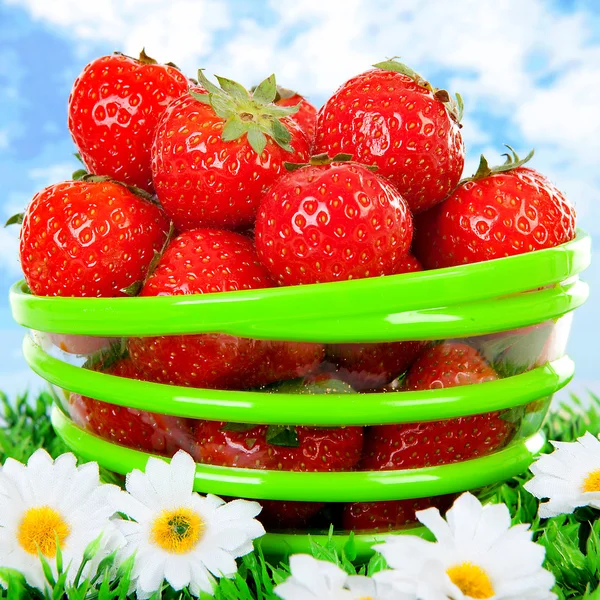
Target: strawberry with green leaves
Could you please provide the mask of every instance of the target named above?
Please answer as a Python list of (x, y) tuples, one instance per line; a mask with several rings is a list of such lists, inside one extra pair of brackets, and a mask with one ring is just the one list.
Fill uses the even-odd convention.
[(200, 227), (213, 227), (223, 229), (244, 229), (252, 226), (261, 196), (284, 174), (284, 161), (302, 161), (308, 158), (309, 146), (305, 135), (289, 117), (297, 109), (275, 105), (276, 83), (273, 75), (266, 79), (251, 93), (234, 81), (219, 77), (220, 88), (212, 83), (199, 70), (199, 82), (203, 88), (193, 89), (171, 104), (165, 112), (157, 128), (152, 151), (152, 172), (157, 195), (161, 203), (179, 230), (187, 230)]
[[(258, 261), (251, 240), (237, 233), (208, 229), (195, 229), (181, 234), (170, 243), (151, 276), (146, 280), (140, 296), (165, 296), (213, 293), (266, 288), (274, 285), (266, 270)], [(227, 389), (245, 386), (245, 377), (259, 365), (263, 355), (263, 345), (261, 341), (220, 333), (134, 338), (130, 338), (128, 344), (130, 355), (136, 367), (154, 381), (183, 386)]]
[(143, 189), (148, 192), (153, 192), (151, 165), (151, 148), (157, 123), (169, 103), (187, 91), (189, 81), (174, 65), (160, 65), (142, 51), (138, 60), (118, 53), (96, 59), (86, 66), (75, 82), (69, 99), (68, 118), (69, 129), (85, 166), (92, 174), (108, 176)]
[(391, 184), (364, 166), (349, 161), (349, 155), (340, 155), (330, 159), (324, 155), (311, 157), (311, 164), (287, 166), (293, 170), (275, 184), (262, 199), (256, 223), (255, 234), (256, 247), (260, 259), (280, 285), (305, 284), (372, 277), (393, 274), (408, 252), (412, 237), (412, 219), (404, 199)]
[(34, 295), (105, 297), (125, 296), (130, 287), (144, 280), (155, 254), (161, 251), (169, 231), (169, 223), (161, 209), (125, 186), (101, 177), (89, 177), (81, 181), (69, 181), (49, 186), (34, 196), (24, 215), (20, 235), (20, 260), (27, 283)]
[(319, 111), (315, 145), (315, 152), (329, 154), (350, 153), (357, 162), (378, 166), (378, 174), (388, 178), (402, 195), (414, 213), (422, 212), (442, 201), (458, 183), (464, 167), (464, 147), (460, 129), (462, 102), (458, 94), (456, 103), (445, 90), (438, 90), (407, 66), (394, 60), (376, 64), (374, 69), (354, 77), (341, 86)]
[[(507, 417), (506, 411), (488, 413), (437, 421), (396, 424), (370, 427), (366, 429), (363, 456), (359, 465), (361, 469), (374, 471), (387, 470), (411, 469), (452, 463), (484, 456), (493, 453), (507, 444), (515, 433), (515, 426)], [(460, 342), (444, 342), (427, 349), (411, 366), (404, 381), (404, 391), (431, 390), (466, 385), (473, 385), (498, 379), (496, 372), (473, 347)], [(400, 516), (406, 515), (406, 501), (399, 501), (396, 505), (391, 502), (371, 504), (370, 508), (363, 503), (350, 503), (345, 506), (344, 523), (347, 528), (361, 528), (368, 519), (367, 512), (371, 510), (379, 528), (395, 527)], [(389, 518), (386, 524), (385, 515)]]
[(533, 157), (533, 151), (522, 160), (509, 146), (511, 153), (503, 165), (491, 169), (483, 155), (478, 169), (474, 176), (463, 181), (444, 202), (420, 217), (416, 229), (415, 252), (426, 268), (433, 269), (491, 260), (552, 247), (565, 243), (575, 237), (575, 208), (547, 178), (536, 171), (524, 166)]

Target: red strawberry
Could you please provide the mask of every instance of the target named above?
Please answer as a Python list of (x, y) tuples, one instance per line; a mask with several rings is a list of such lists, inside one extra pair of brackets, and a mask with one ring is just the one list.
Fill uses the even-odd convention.
[[(394, 380), (404, 373), (425, 347), (424, 342), (407, 342), (376, 343), (368, 344), (331, 344), (327, 346), (327, 360), (332, 364), (334, 372), (357, 391), (374, 390), (382, 387)], [(419, 262), (409, 253), (396, 268), (395, 273), (415, 272), (422, 270)]]
[(542, 175), (522, 165), (530, 159), (533, 153), (521, 161), (513, 150), (513, 156), (502, 166), (490, 169), (483, 156), (477, 173), (472, 178), (460, 184), (447, 200), (421, 217), (418, 223), (415, 245), (415, 252), (427, 269), (432, 269), (490, 260), (556, 246), (571, 240), (575, 235), (575, 209), (558, 189)]
[(460, 97), (458, 107), (445, 91), (433, 89), (431, 85), (406, 66), (393, 60), (375, 65), (376, 69), (365, 72), (344, 83), (319, 111), (315, 147), (315, 152), (326, 153), (332, 156), (340, 152), (352, 154), (355, 161), (377, 166), (379, 175), (389, 178), (403, 196), (413, 212), (421, 212), (442, 201), (458, 183), (464, 167), (464, 147), (459, 124), (462, 108)]
[[(247, 237), (231, 232), (206, 229), (198, 229), (183, 233), (173, 240), (162, 257), (156, 269), (142, 289), (141, 296), (200, 294), (206, 293), (265, 288), (273, 285), (264, 267), (258, 262), (252, 243)], [(240, 385), (246, 373), (251, 373), (262, 357), (262, 342), (218, 333), (210, 334), (131, 338), (128, 345), (131, 357), (137, 367), (155, 381), (179, 385), (226, 389)]]
[(159, 118), (169, 103), (187, 90), (189, 82), (175, 66), (159, 65), (142, 51), (139, 60), (119, 54), (101, 57), (88, 64), (75, 82), (69, 100), (69, 129), (83, 161), (91, 173), (108, 176), (151, 192), (153, 191), (150, 152), (156, 126)]
[(452, 505), (455, 495), (450, 495), (395, 501), (347, 503), (344, 508), (342, 519), (343, 528), (348, 531), (367, 531), (374, 532), (398, 530), (416, 523), (415, 512), (432, 507), (435, 507), (444, 512)]
[[(323, 164), (323, 156), (312, 158), (313, 164), (301, 167), (281, 179), (262, 200), (255, 228), (257, 253), (279, 284), (293, 285), (352, 279), (392, 274), (408, 251), (412, 236), (412, 219), (404, 200), (389, 183), (364, 167), (355, 163), (335, 162)], [(348, 158), (335, 156), (334, 161)]]
[(169, 223), (159, 208), (128, 190), (125, 186), (108, 181), (69, 181), (50, 186), (35, 195), (24, 216), (20, 237), (20, 259), (27, 283), (34, 294), (50, 296), (125, 296), (124, 289), (145, 278), (149, 266), (156, 252), (160, 251), (167, 237)]
[(479, 383), (498, 379), (498, 375), (494, 370), (476, 350), (468, 344), (457, 342), (442, 342), (426, 350), (411, 367), (405, 379), (405, 391), (446, 388)]
[[(182, 449), (191, 454), (195, 455), (195, 444), (190, 419), (137, 410), (103, 402), (77, 394), (71, 393), (70, 398), (70, 414), (75, 423), (103, 438), (120, 445), (139, 450), (169, 456)], [(130, 360), (125, 358), (102, 370), (107, 374), (139, 380), (145, 379)]]
[(306, 376), (315, 371), (323, 360), (325, 352), (324, 345), (315, 343), (297, 342), (262, 341), (263, 352), (260, 362), (252, 373), (244, 374), (244, 387), (259, 387), (276, 382), (293, 379)]
[(419, 260), (413, 255), (409, 253), (399, 262), (395, 271), (395, 274), (402, 274), (406, 273), (419, 272), (423, 270), (423, 267)]
[[(466, 460), (487, 455), (506, 445), (514, 433), (514, 424), (505, 419), (506, 411), (437, 421), (368, 427), (365, 434), (364, 452), (359, 467), (365, 470), (389, 470), (418, 468)], [(446, 342), (427, 349), (412, 366), (405, 379), (405, 390), (420, 390), (446, 388), (461, 385), (474, 384), (497, 379), (496, 373), (475, 350), (466, 344), (455, 342)], [(397, 522), (397, 514), (388, 506), (388, 522), (383, 518), (386, 507), (377, 503), (369, 509), (362, 503), (349, 503), (344, 510), (356, 515), (362, 515), (369, 510), (373, 510), (379, 527), (394, 527)], [(361, 516), (359, 523), (364, 523), (367, 517)]]
[(280, 501), (264, 500), (260, 499), (262, 510), (258, 518), (269, 531), (296, 529), (303, 529), (314, 516), (326, 504), (322, 503), (293, 501)]
[[(245, 468), (294, 471), (344, 471), (353, 469), (360, 458), (362, 448), (363, 428), (353, 427), (329, 429), (299, 426), (294, 428), (285, 426), (247, 425), (205, 421), (197, 423), (196, 434), (200, 461), (205, 463)], [(261, 517), (269, 526), (277, 528), (298, 527), (303, 525), (324, 506), (321, 502), (270, 501), (263, 505)]]
[(282, 106), (291, 107), (299, 105), (299, 110), (290, 116), (305, 134), (311, 146), (315, 137), (317, 115), (317, 109), (305, 98), (298, 93), (278, 86), (275, 104)]
[(244, 468), (294, 471), (350, 471), (359, 461), (362, 448), (363, 431), (361, 427), (328, 428), (278, 426), (233, 424), (211, 421), (199, 421), (196, 428), (196, 440), (199, 446), (199, 455), (202, 463), (222, 465)]
[(327, 359), (332, 366), (336, 375), (348, 383), (357, 391), (373, 390), (384, 386), (400, 376), (408, 369), (426, 345), (421, 341), (408, 342), (375, 343), (367, 344), (332, 344), (327, 346)]
[(179, 230), (201, 227), (240, 229), (249, 227), (253, 224), (260, 199), (271, 185), (284, 173), (284, 161), (304, 160), (308, 158), (308, 143), (302, 131), (287, 117), (294, 110), (273, 105), (276, 92), (274, 75), (259, 85), (252, 95), (237, 83), (219, 77), (223, 89), (216, 88), (200, 71), (199, 78), (207, 93), (192, 91), (171, 104), (165, 112), (158, 126), (152, 150), (152, 170), (157, 196)]

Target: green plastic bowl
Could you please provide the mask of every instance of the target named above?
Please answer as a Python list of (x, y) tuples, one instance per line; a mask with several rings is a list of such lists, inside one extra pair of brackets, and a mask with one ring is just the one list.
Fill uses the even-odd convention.
[[(14, 320), (31, 330), (56, 334), (113, 337), (189, 334), (216, 332), (257, 339), (338, 343), (454, 339), (505, 332), (558, 319), (580, 306), (588, 296), (588, 286), (577, 277), (590, 263), (590, 238), (581, 232), (573, 241), (555, 248), (488, 262), (411, 274), (316, 285), (189, 296), (128, 298), (69, 298), (32, 296), (21, 281), (12, 287), (10, 297)], [(506, 447), (489, 456), (436, 467), (377, 472), (311, 473), (254, 470), (198, 464), (195, 487), (198, 491), (246, 498), (329, 502), (395, 500), (445, 494), (494, 485), (526, 470), (544, 441), (538, 432), (554, 392), (568, 384), (575, 367), (567, 355), (517, 375), (473, 386), (413, 392), (328, 395), (326, 407), (321, 396), (196, 389), (133, 380), (82, 369), (51, 355), (26, 335), (23, 351), (32, 369), (58, 388), (131, 408), (192, 418), (262, 424), (359, 425), (432, 421), (508, 409), (522, 412), (518, 436)], [(118, 446), (80, 429), (57, 407), (51, 416), (57, 432), (76, 453), (120, 474), (144, 467), (148, 454)], [(268, 533), (261, 542), (266, 554), (308, 551), (311, 539), (304, 533)], [(356, 535), (354, 544), (359, 558), (368, 556), (371, 545), (383, 535)], [(334, 534), (333, 541), (340, 549), (348, 541), (348, 533)], [(418, 527), (398, 532), (423, 533)]]

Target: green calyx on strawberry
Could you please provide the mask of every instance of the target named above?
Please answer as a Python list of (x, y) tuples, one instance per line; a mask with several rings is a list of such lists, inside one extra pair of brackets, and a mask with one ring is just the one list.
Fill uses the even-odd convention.
[(509, 149), (510, 153), (502, 154), (506, 156), (506, 160), (503, 164), (491, 167), (483, 154), (480, 157), (480, 162), (477, 171), (473, 176), (461, 180), (461, 184), (470, 181), (477, 181), (495, 174), (508, 172), (522, 166), (528, 162), (533, 158), (535, 150), (533, 148), (522, 160), (513, 148), (507, 144), (504, 145)]
[(217, 76), (220, 88), (208, 80), (200, 68), (198, 74), (199, 84), (208, 92), (202, 93), (191, 91), (191, 95), (197, 100), (211, 106), (217, 115), (225, 120), (222, 132), (222, 141), (234, 141), (246, 135), (249, 144), (258, 155), (262, 154), (267, 144), (267, 136), (271, 137), (281, 148), (289, 152), (295, 151), (290, 144), (292, 134), (280, 120), (297, 112), (299, 107), (282, 107), (274, 104), (277, 94), (275, 75), (271, 75), (258, 85), (252, 93), (235, 81)]
[(452, 98), (446, 90), (434, 87), (418, 73), (403, 63), (395, 60), (400, 57), (393, 57), (390, 59), (374, 64), (374, 68), (400, 73), (409, 77), (414, 80), (416, 84), (432, 92), (437, 100), (441, 101), (446, 107), (449, 113), (459, 126), (464, 112), (464, 103), (460, 94), (456, 93), (456, 99)]
[[(345, 153), (339, 153), (332, 157), (325, 153), (310, 156), (309, 162), (303, 163), (299, 163), (285, 162), (284, 165), (288, 172), (292, 172), (307, 166), (319, 166), (330, 165), (333, 163), (344, 163), (352, 161), (352, 155)], [(376, 165), (360, 165), (363, 166), (372, 172), (376, 172), (378, 168)]]
[(575, 237), (575, 209), (561, 191), (543, 175), (526, 165), (533, 155), (533, 150), (522, 160), (510, 146), (505, 164), (490, 168), (484, 156), (474, 177), (462, 180), (444, 201), (418, 217), (415, 226), (416, 233), (413, 248), (416, 255), (427, 269), (435, 269), (492, 260), (557, 246), (567, 242)]

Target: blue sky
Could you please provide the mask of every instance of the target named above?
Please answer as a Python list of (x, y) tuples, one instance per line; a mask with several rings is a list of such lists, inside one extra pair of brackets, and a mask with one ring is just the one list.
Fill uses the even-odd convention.
[[(175, 62), (191, 76), (199, 66), (250, 85), (274, 71), (280, 83), (303, 92), (318, 106), (345, 80), (383, 58), (397, 55), (439, 86), (462, 92), (466, 105), (464, 133), (468, 155), (466, 171), (471, 173), (481, 151), (496, 160), (504, 142), (522, 151), (537, 148), (533, 166), (548, 176), (576, 203), (580, 226), (600, 242), (600, 10), (596, 1), (505, 0), (501, 3), (477, 0), (272, 0), (245, 1), (239, 0), (94, 0), (0, 0), (0, 178), (2, 185), (0, 213), (2, 220), (23, 208), (39, 188), (68, 177), (77, 166), (66, 122), (67, 99), (73, 80), (88, 61), (117, 49), (133, 55), (143, 47), (158, 60)], [(0, 388), (12, 392), (36, 384), (20, 355), (21, 330), (12, 322), (7, 300), (8, 286), (19, 277), (16, 231), (1, 230), (0, 235)], [(600, 327), (596, 298), (600, 288), (600, 256), (596, 253), (594, 266), (584, 275), (592, 287), (592, 297), (576, 316), (569, 352), (579, 365), (573, 391), (591, 387), (600, 392), (596, 340)]]

